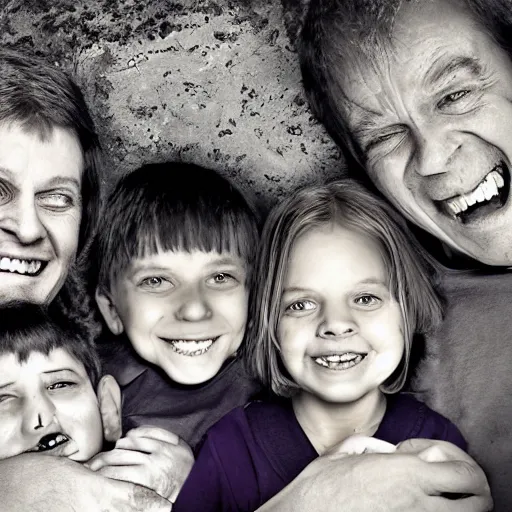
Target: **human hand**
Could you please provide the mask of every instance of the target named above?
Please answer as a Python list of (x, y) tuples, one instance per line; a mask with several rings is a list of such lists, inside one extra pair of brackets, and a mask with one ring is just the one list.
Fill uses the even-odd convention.
[[(381, 454), (350, 455), (333, 450), (315, 460), (287, 487), (257, 511), (262, 512), (300, 512), (305, 511), (338, 512), (343, 509), (357, 512), (487, 512), (493, 508), (488, 484), (484, 473), (471, 457), (455, 446), (445, 442), (420, 439), (415, 439), (400, 444), (395, 453)], [(444, 493), (468, 495), (459, 499), (449, 499)]]
[(155, 427), (139, 427), (129, 431), (125, 437), (117, 441), (114, 449), (108, 452), (103, 452), (97, 455), (87, 462), (86, 467), (106, 477), (142, 485), (157, 492), (162, 497), (174, 502), (194, 462), (194, 458), (190, 447), (176, 435), (166, 430)]
[(87, 469), (83, 465), (63, 457), (46, 456), (39, 454), (26, 454), (0, 461), (0, 480), (1, 510), (12, 512), (77, 512), (77, 510), (91, 512), (154, 512), (169, 512), (171, 504), (152, 490), (133, 484), (109, 479)]
[(335, 447), (330, 450), (330, 453), (337, 453), (350, 455), (370, 453), (392, 453), (396, 451), (396, 446), (387, 442), (370, 436), (352, 435)]

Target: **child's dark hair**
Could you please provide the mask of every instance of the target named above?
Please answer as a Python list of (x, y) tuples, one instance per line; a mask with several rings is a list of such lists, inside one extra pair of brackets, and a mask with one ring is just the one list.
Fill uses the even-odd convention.
[(270, 214), (263, 229), (260, 254), (256, 270), (258, 276), (250, 313), (251, 323), (245, 353), (246, 361), (265, 386), (278, 395), (292, 396), (299, 388), (286, 371), (280, 359), (279, 350), (278, 325), (282, 309), (281, 299), (291, 252), (295, 241), (308, 230), (327, 225), (338, 225), (376, 241), (381, 249), (381, 254), (389, 277), (389, 288), (400, 308), (404, 324), (404, 355), (400, 365), (381, 388), (384, 392), (392, 393), (400, 390), (406, 381), (414, 334), (430, 332), (442, 320), (442, 307), (435, 285), (438, 269), (436, 262), (425, 253), (411, 235), (403, 218), (389, 205), (354, 180), (346, 179), (324, 185), (302, 189), (279, 204)]
[(193, 250), (234, 252), (245, 261), (249, 275), (255, 259), (258, 240), (258, 222), (254, 211), (240, 192), (224, 178), (212, 170), (191, 164), (172, 162), (146, 165), (121, 178), (106, 202), (102, 223), (94, 245), (96, 262), (98, 266), (98, 287), (107, 292), (114, 281), (130, 264), (132, 260), (159, 251)]
[(34, 351), (48, 356), (52, 350), (61, 348), (68, 352), (71, 356), (84, 365), (86, 371), (95, 389), (101, 376), (101, 369), (99, 357), (94, 346), (89, 340), (88, 336), (84, 336), (77, 330), (76, 325), (68, 321), (64, 316), (53, 309), (50, 311), (39, 305), (29, 303), (17, 302), (3, 306), (0, 310), (0, 355), (15, 354), (21, 364), (25, 362)]

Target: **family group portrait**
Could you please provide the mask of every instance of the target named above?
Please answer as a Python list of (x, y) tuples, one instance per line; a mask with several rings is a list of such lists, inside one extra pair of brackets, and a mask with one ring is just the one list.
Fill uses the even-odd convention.
[(512, 503), (512, 0), (0, 0), (0, 512), (511, 512)]

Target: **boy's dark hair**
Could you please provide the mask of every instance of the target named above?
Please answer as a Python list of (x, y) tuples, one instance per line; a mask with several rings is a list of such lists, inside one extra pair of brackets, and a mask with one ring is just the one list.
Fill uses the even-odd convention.
[(49, 137), (54, 126), (72, 130), (78, 138), (84, 157), (84, 167), (81, 190), (82, 204), (82, 216), (79, 234), (77, 262), (81, 264), (86, 257), (86, 248), (92, 237), (97, 223), (101, 201), (99, 184), (100, 146), (95, 127), (80, 89), (62, 70), (40, 58), (12, 49), (0, 49), (0, 123), (16, 122), (29, 132), (35, 132), (44, 140)]
[(39, 305), (29, 303), (17, 302), (3, 306), (0, 310), (0, 356), (11, 353), (16, 355), (20, 363), (25, 362), (34, 351), (47, 355), (54, 349), (62, 348), (83, 365), (95, 390), (101, 376), (101, 367), (99, 357), (93, 344), (88, 341), (88, 337), (84, 336), (77, 330), (76, 326), (55, 310), (50, 311)]
[(101, 228), (96, 235), (95, 256), (98, 267), (98, 286), (105, 291), (109, 290), (113, 282), (130, 264), (132, 260), (159, 251), (194, 250), (235, 252), (246, 264), (249, 275), (255, 259), (258, 240), (258, 224), (255, 212), (241, 193), (224, 178), (212, 170), (192, 164), (170, 162), (145, 165), (120, 179), (106, 202)]
[[(298, 51), (303, 83), (312, 111), (323, 124), (333, 139), (345, 152), (350, 164), (364, 164), (364, 158), (343, 119), (342, 107), (345, 97), (339, 80), (346, 72), (346, 67), (363, 60), (370, 66), (375, 55), (386, 52), (392, 39), (393, 26), (397, 13), (406, 0), (284, 0), (289, 31), (292, 38), (297, 37), (296, 44)], [(461, 0), (482, 28), (488, 32), (512, 59), (512, 12), (510, 0)], [(354, 165), (354, 170), (361, 167)]]

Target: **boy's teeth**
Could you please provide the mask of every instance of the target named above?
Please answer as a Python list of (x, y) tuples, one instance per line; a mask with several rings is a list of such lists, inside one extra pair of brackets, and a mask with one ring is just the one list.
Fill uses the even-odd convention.
[(466, 211), (468, 207), (480, 202), (488, 201), (499, 194), (499, 190), (504, 186), (504, 181), (503, 177), (498, 170), (494, 170), (489, 173), (475, 189), (467, 194), (455, 197), (447, 200), (446, 203), (447, 208), (450, 213), (455, 216), (462, 212)]
[(6, 257), (2, 257), (0, 260), (0, 270), (5, 271), (13, 273), (24, 274), (32, 275), (37, 273), (41, 269), (42, 262), (38, 260), (25, 260), (13, 259)]
[(192, 356), (201, 355), (205, 353), (210, 349), (214, 342), (214, 339), (208, 339), (206, 340), (171, 340), (170, 343), (171, 347), (179, 354)]

